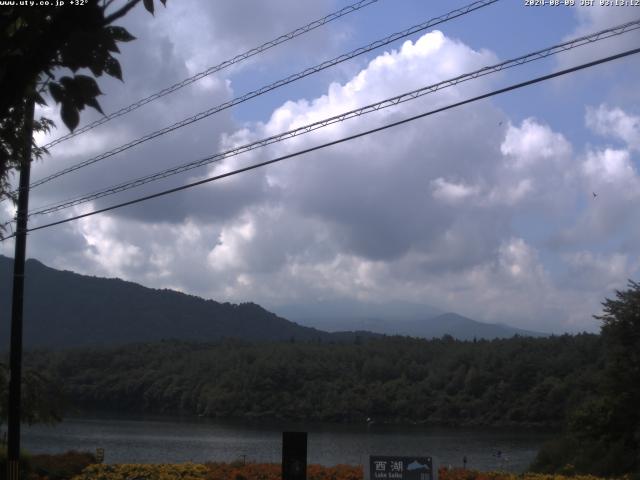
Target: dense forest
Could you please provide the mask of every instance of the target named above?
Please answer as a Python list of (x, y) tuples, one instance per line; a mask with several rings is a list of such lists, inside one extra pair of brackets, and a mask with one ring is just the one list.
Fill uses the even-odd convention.
[(610, 477), (630, 474), (630, 478), (640, 480), (640, 283), (629, 281), (629, 290), (616, 292), (616, 299), (605, 299), (603, 314), (595, 317), (602, 322), (601, 335), (604, 358), (604, 365), (595, 386), (578, 406), (569, 410), (565, 423), (565, 429), (562, 436), (543, 447), (532, 468), (544, 472), (589, 473)]
[(580, 404), (594, 387), (604, 364), (600, 336), (584, 335), (544, 338), (515, 337), (507, 340), (464, 342), (449, 337), (433, 340), (392, 337), (377, 339), (358, 339), (350, 344), (289, 343), (253, 344), (232, 341), (204, 344), (170, 341), (99, 350), (74, 350), (59, 352), (36, 352), (28, 355), (28, 363), (63, 386), (65, 396), (73, 406), (85, 409), (107, 410), (116, 406), (120, 411), (200, 415), (227, 418), (278, 418), (296, 420), (363, 422), (368, 418), (378, 422), (424, 422), (463, 425), (521, 425), (560, 426), (569, 410)]
[[(215, 343), (199, 343), (173, 340), (117, 347), (52, 351), (33, 351), (27, 354), (26, 399), (58, 398), (52, 386), (58, 386), (71, 408), (193, 415), (224, 418), (273, 418), (310, 421), (424, 423), (428, 424), (560, 427), (558, 437), (541, 449), (532, 468), (541, 472), (588, 473), (612, 477), (631, 473), (631, 478), (640, 479), (640, 295), (640, 284), (630, 280), (628, 291), (616, 291), (616, 298), (604, 301), (600, 335), (587, 334), (554, 336), (547, 338), (515, 337), (508, 339), (459, 341), (450, 336), (432, 340), (403, 337), (354, 336), (350, 342), (317, 339), (254, 343), (238, 340), (222, 340)], [(0, 369), (0, 397), (6, 397), (6, 369)], [(46, 412), (34, 421), (57, 417), (57, 412)], [(42, 410), (42, 402), (30, 401), (34, 412)]]

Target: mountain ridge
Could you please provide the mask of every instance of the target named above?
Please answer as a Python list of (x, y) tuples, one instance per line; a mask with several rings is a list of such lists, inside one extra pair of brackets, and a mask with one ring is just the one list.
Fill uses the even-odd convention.
[[(36, 259), (28, 259), (26, 263), (24, 318), (24, 343), (27, 348), (62, 348), (96, 346), (109, 346), (174, 339), (179, 340), (209, 342), (229, 338), (236, 338), (249, 341), (294, 341), (345, 342), (382, 335), (404, 335), (428, 338), (448, 334), (460, 339), (508, 337), (523, 331), (512, 329), (493, 331), (497, 326), (478, 322), (452, 313), (442, 313), (437, 309), (426, 306), (426, 312), (442, 317), (437, 333), (427, 337), (424, 333), (425, 320), (417, 320), (421, 305), (411, 304), (413, 313), (391, 327), (368, 329), (366, 322), (344, 322), (331, 332), (326, 329), (274, 313), (253, 302), (237, 304), (223, 303), (168, 289), (148, 288), (137, 283), (115, 278), (104, 278), (51, 268)], [(0, 255), (0, 311), (8, 321), (0, 321), (0, 343), (8, 346), (13, 259)], [(474, 333), (469, 333), (469, 325), (474, 325)], [(386, 311), (393, 311), (393, 303)]]
[[(332, 332), (344, 330), (362, 330), (387, 335), (403, 335), (429, 339), (450, 335), (459, 340), (509, 338), (515, 335), (537, 337), (547, 336), (547, 334), (495, 323), (480, 322), (453, 312), (445, 312), (429, 305), (407, 303), (408, 307), (399, 313), (391, 313), (386, 303), (379, 307), (374, 304), (358, 305), (354, 302), (346, 308), (322, 308), (324, 303), (318, 303), (306, 308), (302, 305), (286, 305), (270, 308), (278, 314), (299, 324)], [(422, 312), (418, 307), (423, 307)]]
[[(116, 278), (104, 278), (79, 274), (66, 270), (56, 270), (30, 258), (26, 263), (24, 318), (24, 344), (29, 347), (55, 347), (106, 346), (169, 339), (211, 341), (233, 337), (248, 340), (277, 341), (285, 340), (320, 341), (340, 340), (348, 335), (338, 336), (309, 327), (301, 326), (282, 318), (254, 303), (235, 304), (218, 302), (167, 289), (151, 289), (135, 283)], [(0, 309), (6, 319), (10, 318), (10, 296), (13, 259), (0, 255)], [(9, 321), (0, 322), (0, 341), (8, 344)]]

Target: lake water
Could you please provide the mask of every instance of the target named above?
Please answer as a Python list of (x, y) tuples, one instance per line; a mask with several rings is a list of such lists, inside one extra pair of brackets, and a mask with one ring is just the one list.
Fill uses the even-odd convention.
[(468, 458), (468, 467), (483, 470), (498, 469), (519, 472), (526, 470), (542, 443), (549, 438), (551, 434), (518, 430), (466, 429), (414, 426), (315, 424), (304, 425), (281, 423), (232, 423), (201, 419), (161, 418), (69, 418), (54, 427), (39, 425), (23, 428), (23, 446), (32, 453), (61, 453), (72, 449), (93, 451), (97, 448), (104, 448), (106, 463), (166, 463), (218, 461), (233, 461), (245, 457), (247, 461), (280, 463), (282, 431), (308, 431), (308, 461), (329, 466), (339, 464), (365, 464), (369, 455), (430, 455), (441, 465), (462, 466), (463, 455)]

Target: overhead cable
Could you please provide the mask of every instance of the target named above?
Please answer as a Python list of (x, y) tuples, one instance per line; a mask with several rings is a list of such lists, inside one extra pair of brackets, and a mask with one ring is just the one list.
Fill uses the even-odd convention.
[(100, 190), (60, 202), (35, 208), (28, 216), (47, 214), (128, 190), (155, 181), (188, 171), (193, 169), (295, 137), (352, 118), (357, 117), (403, 103), (440, 90), (446, 88), (487, 75), (548, 57), (555, 54), (632, 31), (640, 28), (640, 18), (636, 20), (581, 37), (509, 60), (427, 86), (315, 122), (275, 135), (246, 144), (212, 155)]
[[(407, 123), (448, 110), (494, 96), (565, 75), (634, 54), (640, 53), (640, 47), (566, 69), (503, 88), (459, 102), (442, 107), (356, 134), (269, 160), (184, 185), (159, 192), (132, 200), (82, 214), (30, 228), (27, 232), (35, 231), (66, 223), (91, 216), (149, 200), (232, 176), (305, 154), (349, 141)], [(13, 237), (9, 236), (2, 240)]]
[(287, 77), (199, 113), (110, 150), (45, 177), (30, 184), (30, 188), (34, 188), (59, 177), (120, 153), (133, 147), (201, 120), (219, 112), (315, 73), (338, 64), (407, 36), (469, 13), (497, 2), (501, 0), (479, 0), (441, 16), (432, 19), (359, 48)]
[(280, 36), (261, 45), (220, 63), (159, 91), (118, 110), (52, 141), (43, 147), (48, 149), (62, 142), (88, 131), (113, 119), (129, 113), (151, 102), (174, 92), (203, 78), (247, 59), (285, 42), (293, 39), (341, 17), (377, 2), (379, 0), (361, 0), (303, 26), (295, 29), (290, 32)]

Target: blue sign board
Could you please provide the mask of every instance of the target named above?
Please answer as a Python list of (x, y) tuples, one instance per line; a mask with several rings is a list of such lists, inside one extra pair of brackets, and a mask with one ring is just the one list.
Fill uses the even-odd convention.
[(369, 464), (370, 480), (433, 480), (438, 477), (434, 474), (433, 457), (369, 456)]

